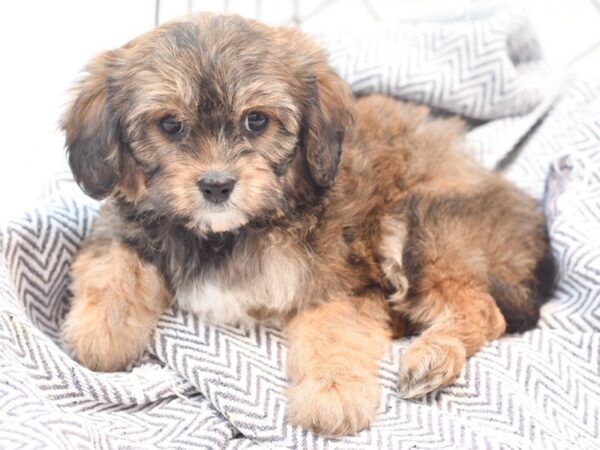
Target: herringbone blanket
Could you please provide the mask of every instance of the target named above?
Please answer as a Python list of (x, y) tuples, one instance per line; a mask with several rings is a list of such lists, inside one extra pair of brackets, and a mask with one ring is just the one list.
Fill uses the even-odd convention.
[(98, 204), (84, 196), (69, 179), (57, 178), (41, 205), (2, 227), (0, 239), (0, 448), (345, 448), (600, 449), (600, 80), (571, 82), (564, 87), (541, 66), (539, 49), (522, 15), (508, 10), (485, 7), (469, 15), (399, 25), (371, 34), (350, 34), (319, 37), (331, 51), (332, 62), (358, 93), (379, 92), (432, 105), (438, 113), (460, 113), (471, 121), (468, 146), (485, 165), (506, 167), (507, 176), (542, 201), (549, 219), (553, 249), (560, 263), (561, 279), (553, 299), (544, 308), (538, 329), (492, 342), (469, 361), (455, 385), (415, 401), (401, 400), (396, 393), (399, 360), (409, 341), (396, 341), (380, 364), (382, 392), (379, 414), (371, 429), (349, 438), (324, 439), (284, 423), (286, 345), (279, 331), (258, 326), (250, 331), (206, 325), (199, 317), (173, 310), (163, 316), (145, 360), (128, 373), (95, 373), (75, 363), (63, 350), (58, 331), (69, 305), (69, 263), (93, 223)]

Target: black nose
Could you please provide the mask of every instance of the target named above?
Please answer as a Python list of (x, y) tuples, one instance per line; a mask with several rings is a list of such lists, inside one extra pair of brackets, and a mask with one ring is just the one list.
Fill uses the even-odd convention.
[(205, 199), (213, 203), (222, 203), (228, 199), (235, 185), (235, 179), (229, 177), (207, 176), (198, 181), (198, 185)]

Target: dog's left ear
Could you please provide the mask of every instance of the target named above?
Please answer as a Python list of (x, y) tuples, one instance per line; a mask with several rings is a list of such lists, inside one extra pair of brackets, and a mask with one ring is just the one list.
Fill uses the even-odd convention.
[(320, 63), (313, 69), (313, 74), (308, 81), (308, 95), (303, 120), (302, 141), (309, 170), (314, 181), (321, 187), (327, 187), (332, 183), (336, 176), (341, 155), (342, 143), (346, 129), (350, 126), (353, 120), (353, 97), (349, 87), (333, 70), (327, 63)]

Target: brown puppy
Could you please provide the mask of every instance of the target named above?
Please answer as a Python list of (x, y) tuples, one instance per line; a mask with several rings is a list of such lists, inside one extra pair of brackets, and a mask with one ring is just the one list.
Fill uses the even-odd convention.
[(289, 340), (289, 421), (329, 435), (354, 433), (370, 425), (378, 404), (377, 364), (393, 334), (402, 335), (409, 330), (421, 333), (402, 357), (399, 386), (402, 397), (418, 397), (452, 382), (470, 356), (490, 339), (535, 326), (542, 301), (548, 296), (554, 271), (543, 218), (536, 203), (495, 174), (485, 171), (460, 151), (461, 123), (455, 119), (429, 121), (427, 108), (376, 96), (355, 100), (344, 82), (330, 68), (323, 52), (301, 32), (287, 28), (271, 28), (241, 17), (204, 15), (163, 25), (119, 49), (102, 54), (91, 62), (64, 120), (70, 164), (77, 181), (93, 198), (107, 198), (92, 234), (76, 258), (73, 268), (73, 305), (64, 325), (64, 337), (76, 359), (95, 370), (120, 370), (135, 360), (146, 346), (161, 313), (172, 301), (217, 323), (247, 324), (257, 319), (283, 326)]

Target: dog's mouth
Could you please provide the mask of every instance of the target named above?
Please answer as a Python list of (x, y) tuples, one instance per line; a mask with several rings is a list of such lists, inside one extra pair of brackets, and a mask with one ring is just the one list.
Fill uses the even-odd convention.
[(216, 202), (200, 197), (194, 206), (192, 214), (188, 213), (187, 228), (194, 230), (200, 234), (236, 232), (247, 226), (258, 229), (262, 229), (282, 214), (283, 209), (281, 199), (277, 192), (273, 192), (271, 196), (259, 195), (255, 191), (253, 195), (242, 192), (237, 195), (234, 191), (229, 198)]
[(226, 205), (221, 205), (218, 207), (212, 207), (208, 210), (203, 212), (196, 217), (192, 224), (203, 232), (218, 233), (233, 231), (244, 226), (249, 223), (249, 216), (238, 208)]

